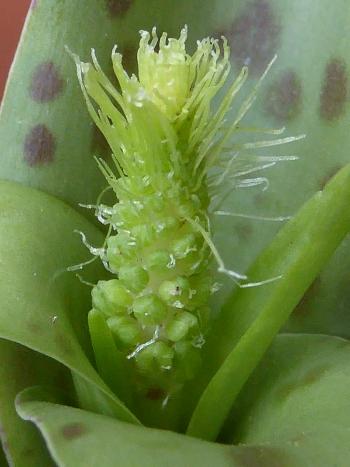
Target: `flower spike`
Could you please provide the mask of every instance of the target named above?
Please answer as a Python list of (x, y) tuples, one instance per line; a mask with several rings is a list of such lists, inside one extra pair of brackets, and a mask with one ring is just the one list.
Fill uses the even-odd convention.
[[(225, 159), (220, 157), (227, 149), (240, 123), (252, 104), (265, 73), (241, 107), (233, 124), (227, 128), (227, 115), (235, 98), (247, 80), (248, 68), (243, 67), (214, 112), (212, 102), (227, 81), (230, 73), (230, 50), (225, 37), (221, 40), (206, 38), (197, 42), (197, 50), (191, 55), (186, 51), (187, 31), (185, 26), (178, 39), (168, 38), (164, 32), (159, 39), (155, 27), (151, 34), (142, 30), (138, 54), (138, 75), (129, 76), (122, 66), (122, 56), (115, 47), (112, 52), (113, 71), (118, 82), (118, 88), (104, 74), (92, 50), (92, 63), (83, 63), (75, 56), (80, 84), (92, 118), (107, 140), (112, 150), (116, 173), (102, 160), (97, 163), (119, 200), (113, 207), (96, 209), (104, 224), (109, 224), (112, 231), (106, 242), (104, 259), (115, 277), (107, 281), (100, 281), (92, 290), (93, 313), (103, 317), (114, 339), (116, 347), (134, 371), (135, 386), (142, 391), (157, 387), (169, 395), (180, 388), (185, 381), (193, 377), (200, 362), (200, 348), (205, 342), (209, 315), (208, 300), (215, 287), (210, 261), (213, 256), (221, 271), (243, 286), (250, 286), (245, 275), (227, 269), (212, 240), (208, 212), (211, 197), (208, 172), (213, 170), (222, 173), (213, 185), (217, 189), (224, 179), (237, 176), (237, 164), (241, 174), (247, 174), (274, 164), (275, 160), (243, 165), (239, 155), (244, 150), (290, 142), (292, 138), (234, 145), (233, 155)], [(281, 131), (263, 130), (263, 134), (279, 135)], [(239, 181), (244, 186), (253, 181)]]

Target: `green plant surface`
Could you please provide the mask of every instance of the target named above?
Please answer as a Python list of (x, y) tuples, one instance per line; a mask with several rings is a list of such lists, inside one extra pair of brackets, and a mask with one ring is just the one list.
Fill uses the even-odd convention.
[[(138, 30), (155, 26), (176, 37), (183, 24), (188, 24), (190, 40), (225, 33), (231, 46), (234, 73), (238, 73), (243, 63), (249, 64), (249, 86), (254, 85), (276, 52), (279, 56), (262, 87), (256, 103), (242, 125), (279, 128), (286, 125), (288, 135), (307, 134), (306, 139), (283, 149), (283, 154), (297, 154), (300, 160), (281, 164), (268, 170), (269, 188), (235, 189), (234, 180), (226, 185), (233, 190), (219, 210), (269, 217), (293, 215), (334, 173), (349, 161), (348, 148), (348, 23), (350, 10), (346, 0), (285, 0), (219, 0), (209, 1), (167, 0), (88, 0), (81, 2), (66, 0), (35, 0), (32, 5), (11, 73), (0, 114), (1, 179), (10, 180), (0, 182), (0, 338), (0, 434), (10, 465), (25, 467), (50, 465), (47, 448), (33, 427), (16, 416), (13, 404), (16, 393), (29, 385), (49, 383), (57, 388), (72, 377), (74, 386), (65, 402), (86, 410), (46, 402), (39, 391), (29, 392), (28, 400), (17, 406), (22, 417), (34, 421), (48, 442), (50, 452), (58, 466), (85, 466), (98, 451), (98, 464), (115, 465), (119, 449), (122, 454), (120, 466), (127, 460), (151, 462), (156, 454), (159, 465), (216, 465), (286, 467), (343, 465), (349, 457), (347, 342), (336, 338), (298, 335), (278, 337), (254, 375), (248, 381), (237, 399), (237, 392), (261, 358), (271, 338), (309, 285), (285, 329), (294, 332), (319, 332), (349, 337), (349, 240), (345, 240), (319, 276), (317, 272), (340, 237), (348, 217), (342, 196), (334, 202), (308, 216), (312, 203), (303, 208), (305, 214), (295, 232), (292, 221), (269, 247), (281, 223), (215, 215), (211, 216), (215, 243), (229, 268), (244, 273), (266, 246), (260, 258), (269, 258), (267, 266), (258, 262), (250, 268), (252, 280), (280, 267), (278, 259), (270, 261), (276, 245), (292, 255), (285, 258), (290, 272), (309, 243), (301, 231), (318, 234), (318, 221), (325, 227), (333, 218), (335, 229), (323, 234), (335, 243), (323, 244), (318, 258), (314, 250), (306, 252), (304, 260), (317, 257), (290, 286), (277, 282), (261, 288), (240, 291), (228, 301), (204, 352), (207, 369), (195, 384), (203, 390), (214, 375), (233, 348), (232, 358), (255, 329), (266, 336), (249, 359), (250, 363), (230, 386), (227, 376), (239, 371), (235, 358), (228, 359), (229, 369), (221, 389), (223, 408), (215, 413), (210, 403), (200, 430), (218, 432), (230, 404), (236, 399), (234, 409), (224, 428), (222, 440), (245, 444), (229, 447), (122, 423), (116, 419), (137, 423), (134, 407), (121, 390), (117, 372), (110, 377), (97, 371), (89, 338), (87, 316), (91, 306), (89, 286), (81, 284), (66, 268), (91, 258), (74, 230), (83, 230), (91, 244), (101, 246), (104, 236), (76, 212), (79, 203), (94, 203), (105, 186), (92, 155), (100, 155), (107, 160), (110, 150), (90, 121), (77, 81), (74, 64), (64, 50), (66, 45), (85, 61), (94, 47), (102, 67), (111, 75), (109, 64), (111, 47), (117, 42), (127, 69), (134, 69)], [(189, 398), (172, 400), (163, 410), (159, 400), (151, 400), (136, 409), (149, 424), (176, 428), (190, 418), (193, 402), (200, 394), (189, 387)], [(217, 312), (232, 294), (232, 282), (218, 274), (222, 287), (212, 303)], [(89, 283), (108, 276), (97, 261), (80, 273)], [(260, 327), (258, 313), (270, 310), (277, 320)], [(280, 310), (272, 300), (285, 290), (289, 299)], [(88, 423), (89, 430), (81, 436), (75, 422)], [(69, 439), (62, 439), (65, 418), (73, 424), (68, 426)], [(287, 243), (294, 234), (300, 239), (289, 250)], [(280, 406), (278, 396), (279, 390), (285, 394)]]
[(345, 466), (350, 458), (349, 405), (349, 380), (350, 376), (349, 355), (349, 340), (321, 335), (279, 335), (278, 336), (236, 404), (226, 431), (226, 441), (247, 444), (255, 443), (260, 444), (268, 443), (286, 446), (287, 452), (296, 452), (298, 466)]
[[(249, 125), (261, 127), (286, 127), (289, 134), (306, 133), (306, 139), (282, 149), (285, 154), (291, 153), (299, 156), (299, 160), (277, 165), (265, 173), (269, 181), (269, 188), (265, 192), (258, 187), (248, 190), (234, 190), (220, 209), (226, 211), (271, 217), (293, 215), (306, 200), (325, 185), (326, 181), (338, 170), (349, 162), (349, 134), (348, 130), (349, 110), (349, 21), (350, 9), (347, 0), (334, 0), (331, 4), (325, 0), (290, 0), (282, 2), (278, 0), (237, 0), (222, 18), (220, 32), (227, 36), (232, 47), (232, 61), (237, 73), (245, 58), (250, 58), (250, 74), (251, 78), (257, 77), (273, 54), (277, 53), (277, 59), (247, 119)], [(286, 329), (292, 332), (318, 332), (350, 337), (349, 290), (348, 286), (350, 265), (349, 244), (348, 239), (340, 247), (328, 265), (314, 281), (292, 315)], [(281, 223), (230, 217), (215, 216), (213, 223), (218, 248), (230, 268), (244, 272), (281, 227)], [(232, 289), (228, 280), (219, 278), (224, 285), (219, 293), (222, 300), (215, 299), (213, 304), (219, 309)], [(229, 234), (232, 241), (226, 241)], [(236, 249), (239, 254), (231, 253)]]
[[(48, 467), (54, 465), (42, 439), (32, 425), (19, 418), (16, 412), (14, 403), (16, 395), (25, 388), (34, 384), (53, 384), (58, 389), (65, 390), (69, 389), (67, 382), (68, 373), (64, 374), (63, 368), (43, 356), (15, 343), (0, 339), (0, 348), (1, 361), (0, 370), (0, 412), (3, 448), (9, 461), (16, 465), (25, 465), (29, 467)], [(2, 460), (0, 455), (0, 465), (5, 466), (7, 462)]]
[(234, 461), (234, 456), (228, 456), (232, 448), (199, 441), (170, 432), (139, 428), (112, 419), (69, 407), (41, 401), (42, 395), (33, 389), (25, 392), (20, 395), (17, 402), (18, 411), (25, 418), (37, 424), (45, 437), (52, 455), (58, 464), (70, 467), (80, 467), (99, 464), (105, 467), (121, 465), (135, 466), (140, 465), (140, 460), (145, 467), (189, 465), (194, 466), (198, 465), (239, 466)]
[[(0, 239), (1, 258), (2, 262), (0, 286), (1, 305), (0, 334), (2, 338), (14, 341), (54, 358), (68, 367), (97, 387), (107, 398), (110, 412), (130, 421), (136, 420), (113, 394), (102, 381), (93, 368), (87, 357), (90, 353), (88, 341), (86, 320), (89, 297), (89, 288), (79, 282), (75, 275), (66, 270), (67, 266), (78, 264), (86, 259), (87, 252), (82, 245), (77, 235), (73, 232), (72, 225), (84, 231), (91, 241), (102, 242), (104, 238), (91, 224), (62, 202), (43, 193), (12, 182), (3, 181), (0, 185), (1, 200)], [(97, 274), (104, 274), (97, 262), (94, 268), (84, 270), (85, 279), (90, 280)]]
[(349, 358), (349, 342), (339, 338), (315, 335), (282, 335), (277, 337), (273, 345), (249, 381), (249, 387), (239, 400), (225, 432), (225, 442), (235, 441), (235, 446), (224, 445), (205, 442), (166, 431), (137, 427), (77, 409), (48, 402), (47, 395), (37, 388), (24, 391), (18, 398), (17, 409), (24, 418), (35, 423), (40, 429), (56, 462), (67, 467), (79, 467), (99, 463), (104, 466), (140, 465), (156, 467), (184, 465), (193, 467), (208, 466), (235, 466), (283, 467), (347, 465), (343, 463), (350, 456), (348, 421), (349, 417), (348, 388), (350, 375)]
[[(87, 313), (82, 311), (82, 317), (77, 314), (70, 324), (62, 309), (62, 291), (78, 293), (78, 282), (62, 268), (62, 264), (75, 264), (83, 259), (82, 254), (83, 248), (70, 228), (72, 222), (80, 229), (84, 230), (90, 239), (101, 239), (101, 235), (86, 221), (64, 204), (42, 193), (11, 182), (2, 182), (2, 233), (0, 232), (3, 263), (8, 265), (1, 281), (3, 302), (2, 309), (1, 329), (2, 336), (14, 340), (55, 358), (70, 368), (81, 377), (93, 384), (113, 401), (115, 412), (106, 412), (120, 419), (135, 421), (128, 411), (99, 380), (81, 350), (72, 328), (79, 328), (78, 323), (83, 324)], [(289, 267), (292, 275), (300, 271), (300, 256), (308, 246), (311, 272), (306, 271), (296, 282), (296, 293), (300, 293), (310, 279), (309, 275), (319, 269), (335, 245), (340, 242), (344, 232), (348, 227), (347, 200), (349, 169), (348, 166), (332, 180), (324, 191), (311, 200), (296, 218), (288, 224), (265, 254), (281, 262), (290, 261)], [(261, 311), (270, 301), (270, 294), (258, 287), (246, 300), (246, 309), (255, 311), (254, 296), (261, 294), (259, 301)], [(261, 345), (256, 345), (258, 355), (250, 369), (254, 367), (281, 323), (278, 317), (276, 326), (274, 322), (269, 332), (271, 321), (267, 321), (267, 341), (263, 338)], [(206, 437), (210, 422), (217, 432), (218, 423), (223, 422), (222, 411), (215, 410), (219, 416), (212, 420), (204, 418), (203, 429)], [(315, 242), (315, 249), (309, 248), (310, 238), (314, 238), (315, 226), (313, 216), (318, 217), (318, 243)], [(36, 286), (37, 293), (33, 298), (31, 291), (38, 275), (41, 280), (40, 287)], [(54, 276), (57, 283), (54, 291), (48, 294), (48, 287)], [(330, 230), (329, 225), (334, 225), (334, 218), (343, 218), (336, 229)], [(39, 327), (43, 330), (42, 335), (33, 339), (33, 331)], [(279, 288), (289, 286), (282, 278), (276, 287), (278, 296)], [(30, 323), (31, 327), (18, 326), (18, 319), (15, 309), (22, 322)], [(261, 274), (261, 259), (257, 261), (256, 274)], [(284, 251), (288, 243), (288, 255), (277, 255), (276, 252)], [(51, 222), (47, 223), (45, 212), (50, 209)], [(98, 401), (99, 406), (94, 411), (104, 412), (104, 406)], [(83, 332), (80, 332), (80, 341), (85, 348)], [(57, 331), (65, 338), (63, 346), (62, 338), (57, 340)], [(64, 251), (62, 247), (62, 238), (66, 238)], [(66, 296), (65, 304), (68, 311), (70, 307)], [(221, 406), (224, 411), (226, 406), (221, 398)], [(24, 197), (27, 201), (25, 207), (21, 205)], [(42, 312), (38, 315), (38, 303)], [(59, 246), (61, 252), (54, 253)], [(254, 325), (247, 333), (254, 331)], [(47, 262), (49, 251), (51, 260)], [(297, 267), (293, 270), (294, 260)], [(286, 279), (290, 272), (287, 268)], [(14, 283), (17, 288), (12, 292)], [(283, 315), (288, 312), (288, 305)], [(231, 390), (226, 385), (226, 392)], [(253, 274), (252, 279), (259, 278)], [(13, 276), (16, 272), (16, 283)], [(36, 209), (39, 202), (41, 207)], [(304, 223), (304, 230), (300, 228)], [(292, 237), (296, 237), (293, 244)], [(28, 243), (32, 248), (28, 249)]]
[(93, 466), (97, 464), (107, 467), (127, 466), (134, 467), (141, 465), (145, 467), (176, 467), (180, 465), (192, 467), (210, 467), (214, 465), (220, 467), (241, 467), (249, 464), (245, 462), (259, 462), (258, 466), (275, 467), (279, 466), (278, 462), (283, 462), (283, 467), (293, 467), (292, 457), (282, 453), (277, 449), (265, 446), (239, 447), (206, 442), (167, 431), (137, 427), (77, 409), (48, 402), (48, 396), (38, 388), (32, 388), (21, 393), (17, 400), (17, 409), (22, 417), (35, 423), (39, 428), (45, 438), (51, 453), (57, 464), (67, 467), (80, 467)]
[[(97, 169), (92, 155), (108, 157), (110, 149), (89, 118), (82, 99), (74, 67), (69, 56), (65, 51), (65, 45), (83, 58), (89, 57), (91, 48), (96, 49), (101, 65), (110, 72), (109, 61), (112, 48), (117, 43), (120, 51), (124, 54), (124, 64), (129, 69), (134, 68), (139, 29), (151, 29), (156, 23), (159, 28), (176, 33), (187, 21), (189, 17), (196, 17), (191, 32), (191, 37), (195, 38), (206, 35), (212, 28), (207, 25), (214, 20), (208, 14), (209, 7), (200, 8), (201, 2), (197, 0), (191, 3), (181, 0), (177, 9), (173, 10), (171, 0), (161, 1), (151, 0), (146, 3), (129, 0), (88, 0), (79, 3), (69, 0), (37, 0), (32, 3), (2, 102), (0, 119), (1, 177), (41, 189), (66, 201), (76, 208), (78, 203), (94, 203), (105, 185), (104, 178)], [(167, 14), (171, 8), (174, 14)]]
[[(291, 313), (306, 289), (350, 230), (350, 214), (348, 202), (350, 195), (350, 165), (343, 169), (328, 183), (323, 191), (318, 193), (306, 203), (293, 219), (279, 232), (271, 243), (257, 259), (249, 273), (250, 280), (257, 281), (263, 277), (271, 278), (280, 276), (280, 279), (262, 287), (250, 289), (241, 289), (228, 303), (213, 327), (210, 341), (208, 340), (204, 359), (214, 363), (214, 368), (220, 368), (206, 387), (192, 416), (188, 430), (188, 434), (211, 440), (216, 439), (219, 434), (221, 426), (233, 403), (247, 379)], [(208, 364), (204, 371), (211, 369)], [(215, 405), (215, 401), (220, 401), (220, 405)]]

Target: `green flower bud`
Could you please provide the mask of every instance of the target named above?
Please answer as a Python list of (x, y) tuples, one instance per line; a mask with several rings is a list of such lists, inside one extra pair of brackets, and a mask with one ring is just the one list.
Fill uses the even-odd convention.
[(179, 276), (175, 280), (171, 281), (165, 281), (160, 285), (159, 290), (159, 294), (162, 299), (168, 304), (175, 307), (179, 308), (183, 308), (188, 301), (189, 297), (190, 289), (190, 284), (188, 279)]
[(183, 235), (175, 241), (172, 244), (172, 245), (171, 249), (175, 257), (176, 258), (180, 258), (178, 259), (184, 258), (190, 253), (197, 250), (196, 236), (192, 233), (188, 233), (188, 234)]
[(172, 264), (170, 255), (169, 254), (166, 250), (158, 250), (160, 251), (155, 251), (151, 253), (149, 253), (145, 259), (146, 265), (148, 269), (156, 271), (163, 271), (171, 267)]
[(179, 341), (185, 337), (189, 334), (192, 329), (198, 328), (198, 319), (192, 314), (186, 311), (182, 311), (175, 315), (168, 323), (165, 330), (167, 338), (172, 341), (175, 342)]
[(198, 209), (194, 203), (190, 201), (185, 201), (180, 203), (177, 207), (177, 211), (178, 215), (182, 218), (190, 217), (191, 218), (195, 216), (198, 212)]
[(167, 233), (174, 230), (178, 228), (179, 224), (179, 220), (174, 217), (172, 217), (168, 216), (170, 217), (165, 217), (158, 220), (157, 223), (156, 230), (158, 234), (161, 233)]
[(140, 328), (138, 324), (134, 319), (129, 316), (113, 316), (107, 320), (107, 324), (109, 327), (118, 345), (122, 347), (126, 347), (135, 346), (140, 343), (142, 338), (142, 334)]
[(126, 308), (132, 304), (133, 298), (131, 294), (123, 284), (117, 279), (106, 281), (99, 281), (96, 286), (92, 290), (92, 303), (94, 308), (109, 316), (124, 312)]
[(153, 242), (155, 241), (156, 236), (155, 231), (152, 225), (148, 224), (139, 224), (132, 228), (131, 231), (132, 236), (135, 238), (141, 248), (149, 245)]
[(135, 316), (139, 322), (143, 325), (156, 325), (161, 323), (165, 319), (168, 310), (167, 306), (157, 295), (153, 294), (149, 294), (138, 298), (134, 301), (133, 306), (133, 311)]
[(139, 371), (149, 376), (160, 371), (167, 371), (172, 368), (174, 355), (174, 350), (163, 342), (159, 341), (151, 344), (146, 347), (135, 355), (136, 363)]
[[(142, 198), (142, 203), (138, 202), (137, 205), (137, 209), (140, 213), (145, 207), (144, 198), (148, 196), (153, 194), (153, 190), (152, 186), (150, 182), (150, 177), (146, 176), (136, 175), (131, 178), (126, 178), (118, 179), (118, 183), (123, 183), (122, 188), (127, 191), (135, 193), (138, 198)], [(131, 201), (130, 205), (136, 206)]]
[(131, 290), (135, 292), (139, 292), (143, 290), (147, 285), (149, 281), (149, 277), (147, 272), (141, 266), (135, 265), (127, 265), (123, 266), (119, 269), (118, 276), (120, 281)]
[(165, 207), (164, 199), (162, 193), (157, 193), (155, 197), (154, 195), (149, 197), (145, 200), (145, 204), (147, 208), (147, 210), (153, 213), (160, 213), (164, 211)]
[(119, 232), (117, 235), (109, 237), (107, 241), (107, 255), (108, 259), (114, 255), (122, 255), (126, 257), (132, 257), (135, 253), (135, 248), (136, 244), (135, 240), (129, 233), (123, 232)]
[(114, 207), (115, 211), (114, 218), (113, 216), (113, 221), (117, 223), (120, 222), (125, 223), (129, 225), (131, 224), (131, 225), (139, 221), (139, 214), (136, 209), (133, 208), (129, 202), (123, 202), (125, 203), (120, 203), (118, 204)]

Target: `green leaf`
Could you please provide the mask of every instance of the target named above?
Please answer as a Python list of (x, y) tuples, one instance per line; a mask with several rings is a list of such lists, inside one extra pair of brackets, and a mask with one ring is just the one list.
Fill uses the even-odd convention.
[[(249, 273), (250, 279), (254, 282), (265, 279), (280, 277), (279, 279), (259, 287), (241, 289), (229, 302), (213, 327), (204, 358), (210, 362), (205, 369), (205, 378), (219, 367), (201, 396), (193, 415), (188, 430), (189, 434), (207, 439), (216, 439), (222, 425), (236, 397), (249, 376), (307, 288), (312, 282), (350, 229), (350, 164), (337, 174), (327, 185), (323, 192), (317, 193), (279, 233), (268, 247), (258, 258)], [(219, 400), (221, 401), (219, 406), (212, 405)], [(197, 384), (199, 389), (204, 386)]]
[(111, 75), (112, 71), (110, 57), (113, 46), (118, 43), (118, 50), (124, 54), (124, 64), (130, 71), (136, 62), (136, 45), (139, 41), (139, 29), (151, 29), (155, 24), (159, 29), (178, 34), (180, 28), (192, 17), (194, 24), (190, 35), (195, 40), (209, 31), (207, 24), (215, 18), (208, 14), (208, 7), (203, 8), (201, 0), (188, 4), (184, 1), (174, 10), (172, 0), (150, 0), (146, 3), (129, 0), (84, 0), (78, 7), (70, 0), (37, 0), (32, 3), (9, 79), (2, 105), (0, 119), (0, 147), (2, 158), (0, 173), (1, 178), (17, 181), (43, 190), (60, 198), (77, 208), (77, 203), (94, 203), (106, 184), (95, 163), (93, 155), (108, 157), (111, 151), (101, 135), (93, 125), (87, 112), (77, 79), (75, 66), (65, 49), (66, 45), (84, 60), (88, 60), (92, 48), (96, 49), (102, 67)]
[[(59, 389), (66, 390), (68, 385), (69, 372), (55, 362), (18, 344), (0, 339), (0, 353), (1, 357), (0, 374), (0, 409), (1, 429), (0, 434), (8, 461), (11, 465), (27, 467), (47, 467), (53, 464), (42, 438), (34, 427), (20, 418), (16, 412), (14, 402), (18, 392), (33, 384), (53, 384)], [(0, 465), (6, 465), (5, 461), (1, 462), (0, 456)]]
[(339, 338), (316, 335), (282, 335), (277, 337), (273, 345), (246, 386), (244, 391), (235, 406), (225, 430), (226, 439), (238, 443), (252, 443), (277, 445), (283, 447), (286, 453), (295, 453), (298, 466), (314, 466), (323, 467), (347, 465), (350, 455), (350, 409), (349, 398), (350, 376), (350, 342)]
[[(57, 360), (67, 366), (102, 392), (109, 402), (111, 414), (127, 421), (138, 422), (135, 418), (105, 385), (92, 366), (87, 357), (91, 350), (88, 343), (87, 320), (90, 298), (89, 288), (78, 281), (74, 274), (67, 272), (67, 267), (80, 263), (90, 256), (83, 246), (81, 240), (73, 231), (73, 227), (85, 233), (89, 241), (100, 246), (104, 240), (99, 232), (87, 221), (65, 204), (41, 192), (10, 182), (0, 182), (0, 255), (1, 259), (0, 282), (0, 336), (22, 344)], [(86, 280), (94, 280), (105, 273), (97, 260), (93, 268), (83, 270), (82, 274)]]
[[(92, 46), (99, 47), (105, 42), (105, 37), (95, 25), (100, 24), (104, 21), (111, 37), (112, 23), (103, 19), (108, 16), (106, 11), (95, 6), (101, 2), (86, 0), (78, 9), (72, 2), (39, 0), (30, 9), (14, 64), (12, 68), (3, 102), (0, 120), (0, 136), (2, 159), (0, 174), (2, 178), (18, 181), (51, 193), (75, 205), (79, 202), (94, 202), (105, 185), (103, 178), (97, 169), (90, 152), (99, 150), (94, 145), (98, 144), (98, 135), (94, 130), (86, 114), (75, 80), (75, 71), (70, 59), (64, 48), (65, 44), (78, 50), (85, 55)], [(86, 26), (86, 34), (82, 33), (82, 28), (78, 26), (83, 19)], [(106, 53), (102, 62), (110, 52)]]
[[(349, 152), (350, 135), (348, 130), (349, 114), (349, 79), (350, 61), (349, 46), (350, 30), (349, 26), (350, 10), (347, 0), (335, 0), (330, 3), (326, 0), (238, 0), (227, 5), (227, 13), (221, 16), (219, 31), (228, 37), (232, 50), (232, 61), (237, 72), (246, 57), (250, 62), (250, 76), (255, 80), (264, 65), (277, 53), (277, 59), (262, 87), (257, 100), (247, 116), (245, 125), (250, 126), (279, 128), (286, 126), (288, 135), (306, 134), (306, 140), (276, 150), (276, 154), (293, 154), (299, 156), (299, 161), (281, 163), (260, 174), (270, 179), (268, 189), (264, 191), (259, 187), (248, 189), (235, 189), (223, 205), (222, 210), (269, 217), (293, 215), (335, 172), (350, 161)], [(328, 265), (308, 290), (293, 314), (286, 329), (293, 332), (318, 332), (350, 337), (350, 315), (347, 311), (349, 302), (350, 239), (348, 239), (337, 251)], [(214, 217), (213, 228), (216, 233), (216, 243), (229, 268), (241, 272), (247, 270), (261, 250), (268, 245), (280, 227), (281, 223), (230, 217)], [(233, 288), (228, 279), (216, 298), (215, 303), (218, 309)]]
[(131, 382), (129, 375), (125, 357), (117, 348), (110, 330), (101, 312), (93, 309), (89, 313), (88, 320), (91, 340), (94, 351), (97, 369), (100, 375), (113, 391), (117, 395), (130, 406), (131, 393), (130, 386)]
[(136, 427), (76, 409), (45, 402), (47, 396), (35, 388), (25, 391), (18, 398), (17, 409), (22, 417), (35, 423), (43, 433), (51, 453), (59, 466), (78, 467), (96, 463), (106, 466), (140, 465), (154, 467), (189, 465), (194, 467), (207, 466), (233, 466), (285, 467), (346, 465), (350, 455), (350, 416), (349, 395), (350, 373), (350, 342), (340, 338), (312, 335), (281, 335), (276, 338), (274, 343), (253, 375), (249, 380), (230, 417), (224, 431), (225, 441), (239, 443), (238, 447), (210, 443), (164, 431)]
[[(138, 427), (120, 422), (106, 417), (69, 407), (46, 402), (47, 395), (42, 393), (37, 387), (22, 392), (17, 399), (17, 410), (22, 417), (35, 423), (43, 434), (52, 455), (59, 467), (85, 467), (89, 465), (100, 465), (104, 467), (123, 467), (127, 466), (158, 467), (176, 467), (180, 466), (203, 467), (241, 467), (245, 465), (257, 465), (264, 467), (290, 466), (288, 456), (279, 450), (267, 447), (235, 447), (206, 442), (167, 431)], [(248, 459), (251, 464), (245, 463)]]

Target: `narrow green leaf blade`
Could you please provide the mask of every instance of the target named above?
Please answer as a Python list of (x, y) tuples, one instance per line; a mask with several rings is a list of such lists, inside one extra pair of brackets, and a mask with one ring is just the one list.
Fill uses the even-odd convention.
[(98, 310), (90, 310), (88, 319), (90, 334), (98, 371), (101, 376), (120, 398), (129, 406), (131, 393), (130, 388), (125, 357), (117, 348), (110, 330), (104, 318)]
[[(260, 287), (241, 289), (225, 309), (214, 327), (207, 350), (212, 362), (224, 361), (205, 389), (193, 414), (188, 430), (189, 434), (207, 439), (215, 439), (238, 393), (307, 288), (312, 282), (350, 229), (350, 166), (348, 165), (331, 180), (323, 192), (317, 193), (279, 233), (268, 248), (259, 256), (249, 273), (250, 281), (256, 281), (281, 276), (281, 279)], [(220, 401), (220, 405), (215, 405), (215, 401)]]

